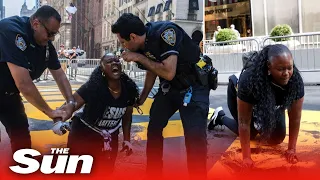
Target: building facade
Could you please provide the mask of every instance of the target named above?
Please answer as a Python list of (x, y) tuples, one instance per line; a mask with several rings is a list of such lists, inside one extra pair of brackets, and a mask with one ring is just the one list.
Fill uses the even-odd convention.
[(5, 18), (4, 6), (3, 5), (3, 0), (0, 0), (0, 20), (4, 18)]
[(104, 0), (103, 5), (103, 14), (102, 33), (102, 48), (101, 50), (102, 54), (108, 53), (112, 53), (116, 51), (118, 51), (119, 47), (120, 46), (118, 41), (116, 35), (113, 34), (111, 30), (111, 25), (118, 19), (119, 15), (119, 7), (118, 9), (119, 0)]
[[(88, 58), (100, 58), (103, 54), (118, 51), (120, 48), (120, 44), (115, 34), (112, 33), (111, 26), (123, 13), (132, 13), (138, 16), (146, 23), (152, 21), (170, 20), (178, 24), (192, 37), (196, 39), (202, 39), (203, 13), (203, 0), (131, 0), (94, 0), (89, 2), (89, 0), (76, 0), (72, 3), (79, 9), (72, 19), (71, 38), (71, 44), (78, 46), (86, 51)], [(154, 12), (149, 15), (151, 8)], [(158, 8), (157, 13), (154, 11)]]
[[(39, 3), (39, 7), (44, 6), (42, 5), (47, 5), (48, 3), (48, 1), (46, 0), (35, 0)], [(37, 3), (36, 4), (37, 6)]]
[(203, 35), (202, 31), (203, 27), (203, 0), (165, 0), (167, 1), (161, 0), (148, 0), (148, 7), (146, 16), (149, 21), (164, 21), (168, 20), (173, 22), (177, 24), (185, 30), (188, 35), (194, 39), (197, 39), (197, 41), (202, 40)]
[(25, 16), (29, 17), (37, 11), (35, 10), (37, 10), (35, 6), (31, 9), (28, 9), (27, 5), (26, 4), (26, 0), (24, 2), (24, 3), (21, 8), (20, 12), (20, 16)]
[(139, 16), (140, 19), (145, 23), (147, 23), (147, 14), (146, 14), (148, 7), (148, 0), (135, 0), (135, 4), (133, 4), (132, 9), (133, 7), (132, 12), (132, 13), (138, 16)]
[(6, 12), (5, 6), (2, 7), (2, 13), (1, 11), (2, 18), (1, 16), (0, 20), (6, 17), (5, 11)]
[(73, 3), (76, 8), (77, 8), (77, 12), (72, 16), (71, 32), (71, 42), (72, 46), (78, 46), (86, 52), (86, 58), (100, 58), (103, 53), (102, 50), (102, 25), (104, 20), (103, 17), (103, 6), (104, 0), (74, 0)]
[[(71, 49), (72, 48), (71, 39), (71, 20), (68, 15), (65, 8), (68, 6), (69, 6), (69, 0), (47, 0), (47, 5), (49, 5), (56, 9), (59, 13), (61, 17), (61, 23), (60, 27), (59, 32), (55, 37), (53, 44), (57, 50), (60, 46), (63, 43), (66, 49), (70, 48)], [(39, 5), (40, 7), (40, 2)], [(46, 4), (41, 4), (44, 5)]]
[(41, 7), (40, 2), (40, 0), (35, 0), (35, 5), (36, 9), (40, 8)]
[(320, 31), (320, 9), (318, 8), (320, 5), (320, 1), (316, 0), (280, 0), (282, 1), (274, 0), (205, 0), (205, 25), (206, 39), (211, 39), (213, 34), (217, 27), (228, 28), (232, 24), (234, 24), (236, 28), (240, 33), (242, 37), (251, 36), (264, 36), (269, 35), (273, 27), (279, 24), (286, 24), (290, 25), (294, 33), (300, 33)]

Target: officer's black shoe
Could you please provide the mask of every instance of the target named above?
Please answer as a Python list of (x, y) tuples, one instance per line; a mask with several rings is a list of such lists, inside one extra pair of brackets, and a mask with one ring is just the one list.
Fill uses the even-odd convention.
[(224, 115), (225, 117), (225, 112), (224, 112), (222, 107), (217, 107), (219, 108), (216, 108), (213, 114), (210, 119), (210, 121), (208, 125), (208, 130), (212, 130), (218, 125), (223, 126), (223, 122), (222, 122)]

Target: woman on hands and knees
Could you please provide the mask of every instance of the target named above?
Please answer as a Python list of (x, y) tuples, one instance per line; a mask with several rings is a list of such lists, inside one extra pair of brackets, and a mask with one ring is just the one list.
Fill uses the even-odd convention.
[(133, 106), (139, 96), (138, 86), (121, 70), (121, 65), (118, 57), (112, 54), (106, 54), (101, 59), (100, 66), (95, 69), (91, 75), (90, 79), (74, 93), (74, 98), (76, 102), (76, 110), (82, 107), (74, 116), (73, 119), (71, 129), (68, 139), (68, 146), (71, 154), (76, 154), (83, 155), (88, 154), (94, 156), (94, 162), (93, 166), (97, 165), (101, 168), (92, 167), (92, 171), (97, 170), (105, 175), (109, 174), (113, 171), (118, 149), (118, 139), (119, 129), (122, 124), (123, 134), (123, 150), (126, 150), (128, 156), (132, 153), (132, 146), (130, 142), (130, 132), (132, 120)]
[(282, 143), (286, 135), (285, 110), (288, 109), (289, 123), (289, 141), (288, 148), (285, 154), (287, 159), (291, 163), (297, 163), (296, 150), (297, 137), (299, 132), (304, 93), (304, 84), (299, 71), (294, 64), (292, 55), (289, 49), (283, 45), (278, 44), (264, 47), (262, 51), (252, 56), (250, 60), (253, 64), (249, 67), (243, 70), (239, 78), (234, 75), (230, 76), (228, 87), (228, 107), (234, 119), (227, 117), (221, 107), (217, 108), (208, 127), (210, 130), (219, 125), (224, 125), (240, 137), (244, 166), (252, 167), (253, 163), (251, 158), (250, 139), (254, 139), (258, 133), (261, 135), (262, 140), (272, 145)]

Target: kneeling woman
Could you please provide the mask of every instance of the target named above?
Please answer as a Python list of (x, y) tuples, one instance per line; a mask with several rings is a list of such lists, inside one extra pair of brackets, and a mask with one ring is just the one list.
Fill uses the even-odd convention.
[(288, 109), (289, 123), (289, 141), (288, 148), (285, 154), (288, 161), (291, 163), (297, 162), (296, 151), (296, 145), (300, 125), (301, 115), (304, 93), (304, 83), (298, 70), (294, 64), (292, 55), (289, 49), (283, 45), (271, 45), (266, 47), (260, 52), (251, 58), (253, 64), (242, 72), (239, 79), (234, 75), (229, 78), (228, 93), (228, 107), (234, 119), (226, 117), (221, 107), (217, 108), (208, 127), (209, 129), (213, 129), (217, 125), (224, 125), (240, 137), (244, 166), (252, 166), (253, 162), (251, 158), (250, 143), (250, 139), (254, 139), (259, 132), (261, 138), (269, 144), (277, 144), (282, 143), (286, 135), (285, 109)]
[[(108, 54), (101, 57), (100, 66), (95, 69), (91, 75), (90, 79), (74, 93), (74, 98), (76, 102), (76, 110), (83, 106), (83, 108), (74, 115), (71, 128), (68, 139), (68, 146), (70, 149), (70, 154), (78, 154), (82, 155), (87, 154), (93, 155), (94, 159), (93, 170), (101, 171), (105, 175), (112, 173), (114, 166), (118, 150), (118, 139), (119, 129), (122, 122), (123, 135), (124, 139), (123, 148), (127, 150), (127, 155), (130, 155), (132, 151), (132, 147), (130, 143), (130, 132), (132, 120), (133, 106), (139, 96), (138, 88), (134, 81), (121, 71), (121, 65), (118, 57), (112, 54)], [(100, 168), (94, 167), (95, 165)]]

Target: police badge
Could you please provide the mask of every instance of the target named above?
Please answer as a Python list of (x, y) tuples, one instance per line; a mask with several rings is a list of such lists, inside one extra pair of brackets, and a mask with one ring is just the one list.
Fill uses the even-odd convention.
[(172, 46), (174, 46), (176, 41), (176, 34), (173, 28), (172, 28), (165, 30), (161, 35), (162, 39), (168, 44)]
[(17, 34), (15, 42), (16, 45), (20, 50), (24, 51), (27, 47), (26, 43), (23, 38), (22, 38), (20, 34)]

